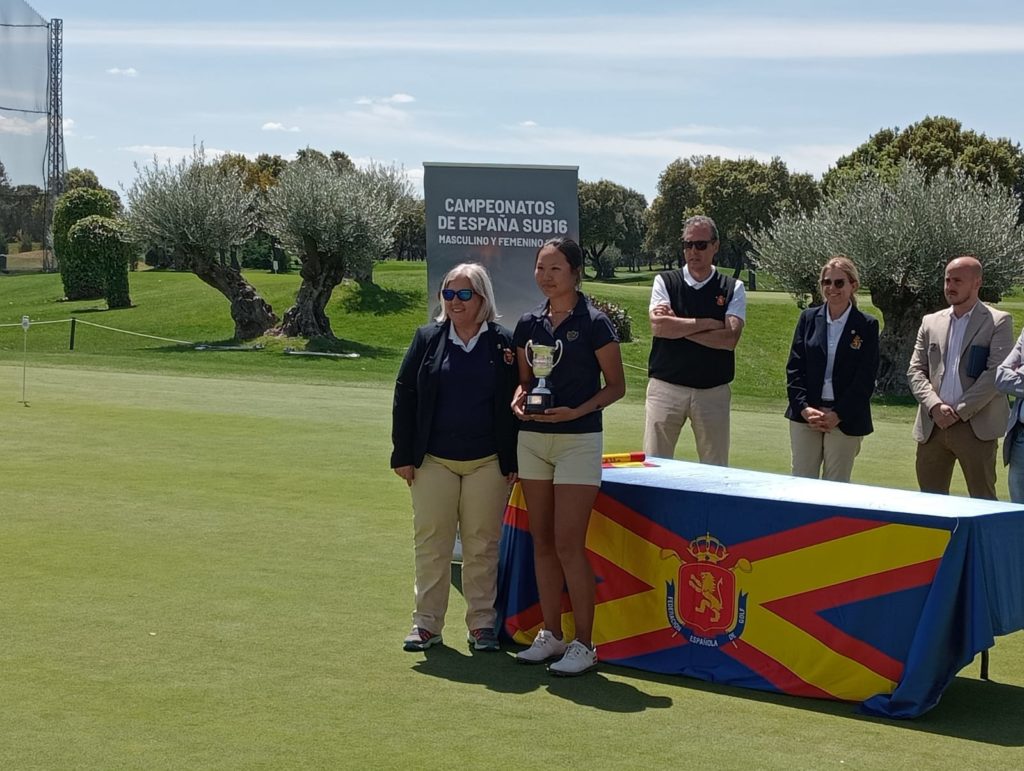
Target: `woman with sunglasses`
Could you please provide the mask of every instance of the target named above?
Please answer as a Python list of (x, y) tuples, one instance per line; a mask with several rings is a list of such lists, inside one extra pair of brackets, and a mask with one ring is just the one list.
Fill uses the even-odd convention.
[(786, 414), (790, 421), (792, 475), (848, 482), (864, 436), (873, 431), (870, 406), (879, 364), (879, 326), (876, 318), (857, 310), (855, 293), (860, 284), (857, 268), (849, 258), (841, 255), (829, 259), (820, 271), (819, 284), (824, 304), (804, 310), (797, 324), (787, 365), (787, 386), (789, 402)]
[(470, 645), (480, 651), (498, 651), (495, 607), (499, 540), (509, 487), (517, 479), (516, 423), (508, 407), (518, 380), (510, 332), (497, 324), (492, 282), (483, 266), (464, 262), (445, 274), (438, 296), (442, 306), (435, 322), (417, 329), (398, 374), (394, 393), (391, 468), (410, 486), (413, 504), (415, 574), (413, 628), (402, 644), (406, 651), (421, 651), (441, 642), (450, 589), (450, 565), (457, 527), (461, 535), (463, 554), (462, 578)]
[[(564, 237), (543, 243), (535, 258), (535, 279), (546, 301), (520, 318), (514, 334), (520, 382), (512, 409), (521, 421), (518, 451), (520, 479), (527, 506), (530, 532), (533, 540), (535, 571), (544, 626), (529, 648), (517, 654), (517, 661), (533, 665), (555, 660), (548, 669), (552, 674), (564, 676), (580, 675), (596, 666), (597, 657), (592, 638), (595, 598), (595, 577), (584, 547), (590, 516), (601, 482), (602, 426), (601, 410), (625, 395), (625, 381), (617, 334), (607, 315), (592, 307), (579, 291), (583, 269), (583, 252), (577, 243)], [(527, 395), (534, 380), (526, 344), (554, 346), (562, 352), (547, 381), (555, 403), (541, 412), (527, 411)], [(575, 639), (568, 644), (563, 637), (561, 602), (563, 587), (567, 587), (574, 618)]]

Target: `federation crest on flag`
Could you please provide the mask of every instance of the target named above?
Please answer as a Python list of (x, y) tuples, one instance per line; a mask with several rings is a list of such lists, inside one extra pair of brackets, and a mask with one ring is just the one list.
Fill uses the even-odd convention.
[(666, 608), (669, 622), (677, 633), (685, 634), (690, 643), (710, 647), (716, 647), (736, 639), (742, 634), (746, 619), (746, 594), (740, 591), (734, 571), (752, 572), (749, 560), (730, 555), (728, 548), (718, 539), (708, 533), (690, 541), (686, 556), (681, 556), (675, 551), (663, 550), (662, 558), (676, 557), (680, 564), (676, 581), (667, 581)]

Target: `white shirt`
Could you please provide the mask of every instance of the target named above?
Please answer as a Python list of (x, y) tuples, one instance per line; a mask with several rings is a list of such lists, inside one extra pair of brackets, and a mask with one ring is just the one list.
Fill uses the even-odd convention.
[(949, 335), (946, 353), (944, 370), (939, 393), (940, 397), (945, 404), (955, 407), (961, 401), (963, 390), (959, 372), (964, 335), (975, 306), (971, 310), (959, 318), (951, 311)]
[[(733, 296), (726, 310), (727, 315), (733, 315), (745, 321), (746, 303), (746, 296), (743, 282), (737, 279), (735, 285)], [(672, 305), (662, 276), (658, 274), (655, 278), (652, 290), (649, 311), (653, 310), (658, 305), (666, 304)], [(717, 270), (713, 265), (711, 272), (707, 278), (699, 282), (693, 279), (689, 273), (688, 266), (682, 268), (684, 281), (692, 288), (700, 289), (715, 277)]]
[(833, 320), (826, 306), (825, 313), (827, 325), (827, 361), (824, 376), (822, 395), (823, 401), (834, 401), (834, 392), (832, 382), (832, 378), (835, 356), (852, 307), (852, 302), (839, 317)]
[(483, 322), (478, 331), (468, 342), (464, 342), (458, 335), (453, 324), (450, 325), (448, 339), (450, 341), (461, 348), (467, 353), (471, 352), (487, 327), (487, 323)]

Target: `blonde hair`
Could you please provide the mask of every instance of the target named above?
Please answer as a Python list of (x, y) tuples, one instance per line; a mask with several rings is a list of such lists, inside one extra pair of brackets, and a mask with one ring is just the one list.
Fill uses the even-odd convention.
[(447, 318), (446, 307), (441, 296), (441, 290), (447, 287), (448, 283), (457, 278), (464, 277), (469, 281), (474, 292), (480, 296), (482, 300), (480, 310), (475, 321), (481, 323), (493, 321), (499, 318), (496, 308), (492, 283), (488, 272), (483, 266), (477, 263), (466, 262), (456, 265), (447, 272), (441, 282), (438, 292), (438, 299), (440, 303), (440, 309), (435, 321), (444, 322)]
[[(836, 269), (845, 273), (854, 291), (851, 295), (851, 303), (856, 307), (856, 291), (860, 285), (859, 274), (856, 266), (852, 260), (844, 255), (837, 255), (830, 258), (822, 267), (819, 276), (819, 291), (821, 291), (820, 286), (820, 280), (823, 279), (827, 271), (831, 269)], [(822, 291), (822, 296), (824, 300), (824, 294)]]

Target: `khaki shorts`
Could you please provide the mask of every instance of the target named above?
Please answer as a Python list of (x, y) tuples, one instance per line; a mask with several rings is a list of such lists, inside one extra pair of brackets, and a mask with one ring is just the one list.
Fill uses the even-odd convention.
[(601, 486), (602, 433), (564, 434), (551, 434), (520, 430), (518, 438), (518, 455), (519, 477), (528, 480), (552, 480), (556, 484), (571, 484)]

